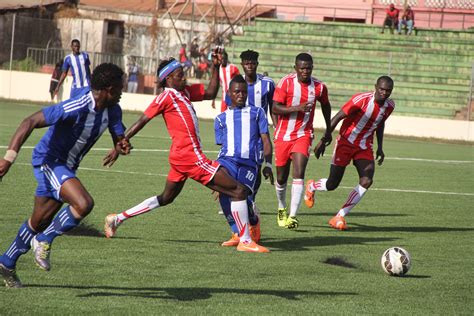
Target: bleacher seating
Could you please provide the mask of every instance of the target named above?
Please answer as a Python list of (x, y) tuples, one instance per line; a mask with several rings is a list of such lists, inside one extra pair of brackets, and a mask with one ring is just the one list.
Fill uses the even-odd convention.
[(313, 55), (314, 63), (313, 75), (327, 84), (330, 94), (330, 99), (334, 107), (339, 107), (355, 93), (372, 90), (377, 76), (390, 74), (395, 82), (395, 89), (392, 95), (397, 104), (396, 113), (417, 116), (454, 118), (456, 112), (467, 106), (469, 96), (472, 67), (474, 60), (474, 31), (418, 29), (416, 36), (392, 35), (386, 30), (385, 34), (380, 34), (380, 26), (330, 22), (320, 23), (282, 21), (271, 19), (257, 19), (254, 25), (244, 27), (244, 35), (233, 36), (231, 46), (228, 50), (231, 61), (238, 64), (240, 52), (247, 49), (257, 50), (260, 54), (259, 73), (267, 71), (276, 83), (287, 74), (293, 72), (294, 58), (299, 52), (308, 52)]

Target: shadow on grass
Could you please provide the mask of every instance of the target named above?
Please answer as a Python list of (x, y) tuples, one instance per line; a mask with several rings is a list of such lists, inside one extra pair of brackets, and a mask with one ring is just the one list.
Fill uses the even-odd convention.
[(354, 296), (359, 294), (352, 292), (316, 291), (269, 290), (242, 289), (232, 288), (188, 288), (142, 287), (125, 287), (103, 286), (89, 286), (67, 285), (54, 285), (30, 284), (25, 287), (34, 288), (73, 289), (80, 290), (94, 290), (91, 292), (77, 295), (77, 297), (85, 298), (94, 297), (136, 297), (158, 299), (166, 299), (182, 301), (188, 301), (210, 299), (215, 294), (226, 294), (261, 295), (274, 296), (290, 300), (298, 300), (302, 297), (327, 296)]
[(349, 231), (360, 232), (423, 232), (427, 233), (448, 232), (465, 232), (474, 231), (474, 228), (452, 227), (438, 227), (420, 226), (416, 226), (412, 227), (406, 226), (401, 227), (399, 226), (391, 226), (387, 227), (371, 226), (359, 224), (350, 224)]
[(407, 274), (409, 275), (405, 275), (399, 278), (404, 278), (421, 279), (427, 279), (432, 277), (428, 275), (415, 275)]
[[(403, 217), (410, 216), (412, 215), (404, 214), (399, 214), (383, 213), (361, 212), (353, 212), (349, 215), (352, 217)], [(331, 212), (308, 211), (306, 210), (307, 211), (302, 211), (298, 212), (298, 216), (317, 216), (326, 217), (330, 218), (334, 216), (337, 211)], [(261, 212), (261, 214), (266, 215), (275, 215), (276, 217), (276, 212)]]
[[(87, 223), (81, 222), (77, 227), (70, 231), (65, 234), (65, 235), (72, 236), (93, 237), (102, 238), (106, 238), (104, 233), (103, 232), (92, 225)], [(115, 239), (141, 239), (137, 237), (126, 237), (116, 236), (112, 238)]]
[(308, 251), (315, 247), (339, 245), (355, 245), (371, 243), (387, 242), (396, 240), (399, 238), (385, 238), (375, 237), (371, 238), (367, 237), (339, 236), (321, 236), (317, 237), (305, 237), (280, 240), (265, 239), (261, 244), (272, 249), (270, 251)]

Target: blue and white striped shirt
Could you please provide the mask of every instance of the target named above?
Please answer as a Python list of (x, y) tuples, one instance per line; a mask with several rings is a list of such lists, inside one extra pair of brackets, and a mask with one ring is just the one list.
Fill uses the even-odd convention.
[(32, 161), (32, 166), (39, 166), (46, 162), (56, 162), (63, 163), (73, 170), (77, 169), (82, 159), (102, 134), (106, 128), (115, 135), (120, 136), (124, 135), (124, 126), (122, 123), (122, 110), (118, 104), (108, 108), (98, 111), (95, 110), (95, 101), (91, 91), (77, 98), (68, 100), (42, 109), (47, 125), (50, 127), (33, 150)]
[[(257, 73), (257, 78), (255, 82), (251, 84), (247, 83), (248, 90), (248, 94), (246, 103), (251, 106), (261, 107), (264, 111), (267, 116), (269, 113), (269, 106), (273, 105), (273, 97), (275, 89), (274, 81), (270, 78)], [(226, 104), (230, 105), (231, 101), (229, 95), (226, 95)]]
[(215, 143), (222, 146), (217, 158), (224, 157), (231, 157), (239, 163), (247, 165), (254, 166), (260, 161), (263, 154), (260, 148), (259, 143), (261, 139), (261, 134), (268, 134), (268, 122), (265, 114), (262, 108), (250, 106), (248, 105), (242, 108), (228, 108), (225, 112), (221, 113), (216, 117), (214, 126), (215, 130)]
[(62, 71), (66, 72), (71, 69), (73, 79), (72, 88), (81, 88), (90, 87), (90, 81), (91, 77), (90, 68), (90, 62), (88, 54), (85, 52), (80, 52), (77, 56), (72, 53), (66, 56), (62, 67)]

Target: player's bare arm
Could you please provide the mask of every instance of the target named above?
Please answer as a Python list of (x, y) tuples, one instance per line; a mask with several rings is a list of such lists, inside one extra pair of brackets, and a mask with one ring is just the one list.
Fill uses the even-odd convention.
[(331, 105), (328, 101), (327, 103), (321, 103), (321, 109), (325, 122), (326, 126), (326, 130), (324, 136), (320, 139), (324, 141), (326, 147), (327, 146), (332, 142), (331, 117)]
[[(330, 123), (329, 130), (330, 131), (326, 130), (326, 133), (332, 134), (332, 133), (335, 129), (341, 120), (342, 120), (347, 117), (347, 115), (344, 111), (340, 110), (331, 120)], [(314, 148), (314, 153), (317, 159), (318, 159), (324, 155), (325, 149), (327, 145), (326, 146), (326, 141), (325, 137), (323, 137)], [(331, 138), (332, 140), (332, 135)]]
[(0, 178), (4, 176), (8, 171), (11, 166), (15, 160), (17, 155), (25, 141), (27, 140), (31, 133), (35, 128), (41, 128), (47, 126), (44, 115), (42, 111), (39, 111), (24, 119), (20, 125), (17, 129), (10, 142), (8, 148), (7, 152), (3, 159), (0, 160)]
[(120, 147), (124, 146), (127, 147), (127, 142), (130, 147), (129, 150), (133, 148), (130, 146), (129, 140), (143, 128), (151, 119), (146, 116), (147, 115), (142, 114), (138, 120), (126, 131), (125, 135), (121, 141), (119, 145), (117, 142), (115, 148), (110, 150), (107, 155), (103, 159), (103, 166), (110, 167), (113, 165), (118, 158), (120, 151), (117, 147), (117, 145)]
[(61, 86), (63, 82), (67, 76), (67, 72), (69, 71), (63, 71), (58, 82), (58, 84), (54, 92), (55, 95), (57, 95)]
[(385, 156), (383, 149), (383, 140), (384, 132), (385, 122), (382, 122), (379, 126), (376, 131), (377, 142), (378, 146), (376, 153), (376, 160), (378, 160), (378, 165), (380, 166), (383, 164)]
[[(219, 88), (219, 67), (221, 63), (221, 58), (219, 58), (219, 49), (215, 49), (212, 54), (212, 58), (211, 77), (207, 89), (205, 90), (203, 99), (206, 100), (213, 100), (216, 98)], [(215, 103), (213, 107), (215, 108)]]
[(272, 146), (269, 135), (267, 134), (261, 134), (261, 137), (263, 145), (264, 152), (265, 162), (264, 168), (262, 169), (262, 173), (265, 179), (269, 179), (271, 185), (274, 185), (274, 178), (272, 168), (272, 153), (273, 151)]

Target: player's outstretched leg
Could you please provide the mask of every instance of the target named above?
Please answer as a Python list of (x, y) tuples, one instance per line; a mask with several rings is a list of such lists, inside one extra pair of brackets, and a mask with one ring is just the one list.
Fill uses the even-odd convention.
[(129, 209), (118, 214), (111, 214), (107, 215), (105, 219), (104, 230), (105, 236), (108, 238), (112, 238), (116, 233), (117, 228), (126, 220), (133, 217), (146, 213), (160, 206), (157, 195), (147, 199), (135, 206)]
[(38, 267), (45, 271), (50, 271), (50, 256), (51, 246), (54, 239), (75, 227), (79, 225), (81, 219), (77, 219), (71, 210), (71, 206), (67, 206), (60, 211), (54, 218), (50, 225), (41, 233), (35, 236), (31, 241), (35, 261)]
[(330, 226), (336, 229), (343, 230), (347, 230), (348, 228), (344, 217), (357, 205), (364, 195), (366, 193), (367, 189), (358, 184), (350, 193), (345, 203), (339, 211), (336, 216), (333, 217), (329, 222)]
[(29, 225), (27, 220), (20, 228), (16, 237), (10, 246), (0, 258), (0, 273), (2, 276), (6, 287), (15, 288), (22, 287), (22, 284), (16, 273), (16, 263), (19, 257), (23, 254), (29, 251), (30, 247), (30, 242), (33, 237), (37, 234)]
[(327, 191), (326, 185), (327, 179), (321, 179), (317, 181), (315, 181), (311, 179), (312, 180), (308, 180), (306, 186), (304, 199), (306, 204), (308, 208), (312, 208), (314, 206), (315, 196), (315, 191)]

